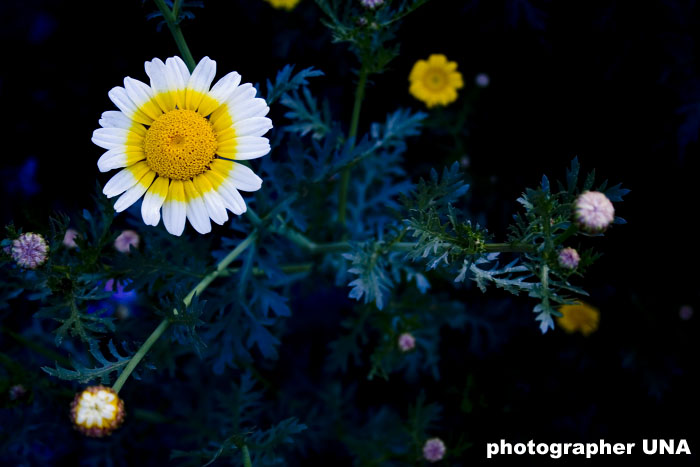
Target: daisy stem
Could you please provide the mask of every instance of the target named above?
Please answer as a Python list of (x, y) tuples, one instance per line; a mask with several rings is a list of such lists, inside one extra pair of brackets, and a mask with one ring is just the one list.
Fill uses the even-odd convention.
[(252, 463), (248, 447), (244, 444), (242, 447), (242, 459), (244, 467), (252, 467)]
[(164, 0), (154, 0), (154, 2), (162, 14), (165, 21), (173, 37), (185, 63), (190, 71), (191, 72), (195, 69), (196, 63), (190, 51), (180, 27), (177, 21), (177, 16), (166, 4)]
[[(357, 136), (360, 112), (364, 96), (365, 89), (368, 76), (368, 71), (366, 67), (362, 66), (360, 72), (355, 94), (354, 106), (348, 136), (350, 140)], [(343, 170), (339, 187), (338, 220), (341, 225), (345, 225), (346, 217), (346, 208), (351, 168), (348, 167)]]
[(130, 360), (112, 387), (115, 392), (118, 393), (130, 375), (153, 345), (156, 342), (169, 326), (170, 322), (166, 317), (151, 334)]
[[(195, 295), (198, 295), (208, 287), (216, 278), (225, 273), (227, 267), (251, 245), (258, 237), (257, 228), (247, 237), (235, 247), (232, 251), (217, 264), (216, 269), (202, 279), (190, 292), (183, 300), (185, 307), (189, 306)], [(167, 316), (151, 334), (130, 360), (112, 387), (115, 392), (118, 393), (135, 368), (145, 356), (153, 345), (161, 336), (166, 331), (170, 324), (170, 320)], [(173, 310), (173, 314), (177, 314), (177, 310)]]

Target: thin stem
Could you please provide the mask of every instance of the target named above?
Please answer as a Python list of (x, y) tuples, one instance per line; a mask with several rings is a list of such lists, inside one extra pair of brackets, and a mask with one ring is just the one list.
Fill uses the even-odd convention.
[[(227, 267), (251, 245), (256, 240), (258, 235), (257, 230), (255, 230), (232, 250), (230, 253), (217, 264), (216, 269), (202, 279), (190, 292), (183, 300), (184, 306), (189, 306), (195, 294), (199, 294), (209, 286), (212, 281), (224, 273)], [(112, 387), (113, 390), (118, 393), (133, 371), (154, 344), (169, 327), (170, 322), (166, 316), (130, 360)], [(177, 314), (177, 310), (173, 310), (173, 314)]]
[(247, 445), (244, 444), (242, 448), (242, 459), (244, 467), (252, 467), (252, 463), (249, 451)]
[(190, 292), (183, 301), (187, 307), (190, 304), (194, 296), (200, 294), (204, 290), (218, 277), (223, 274), (227, 267), (257, 239), (258, 234), (257, 230), (255, 230), (232, 250), (229, 254), (218, 263), (216, 269), (203, 278)]
[(185, 63), (190, 71), (191, 72), (195, 69), (196, 63), (190, 51), (180, 27), (177, 23), (177, 17), (166, 4), (164, 0), (154, 0), (154, 2), (162, 14), (180, 52)]
[[(366, 67), (362, 66), (360, 72), (356, 90), (352, 116), (348, 135), (350, 139), (356, 138), (359, 122), (359, 118), (367, 80), (368, 74)], [(339, 187), (338, 220), (341, 225), (344, 225), (346, 220), (346, 211), (347, 199), (350, 177), (350, 172), (351, 168), (348, 167), (343, 170)]]
[(118, 393), (130, 375), (147, 353), (153, 345), (167, 329), (170, 323), (166, 317), (152, 333), (131, 359), (118, 378), (112, 387), (113, 390)]

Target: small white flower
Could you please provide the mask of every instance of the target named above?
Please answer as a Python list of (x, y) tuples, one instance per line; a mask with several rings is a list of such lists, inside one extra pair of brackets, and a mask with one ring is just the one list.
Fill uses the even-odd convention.
[(576, 199), (574, 208), (576, 221), (582, 229), (592, 233), (598, 233), (604, 231), (614, 220), (615, 211), (611, 201), (602, 192), (592, 191), (588, 191), (583, 193)]

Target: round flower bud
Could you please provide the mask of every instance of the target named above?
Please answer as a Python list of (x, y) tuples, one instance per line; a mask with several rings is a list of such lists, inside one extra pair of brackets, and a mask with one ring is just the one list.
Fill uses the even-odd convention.
[(14, 401), (19, 399), (26, 395), (27, 394), (27, 390), (22, 384), (18, 384), (13, 386), (9, 389), (9, 398)]
[(489, 76), (485, 73), (478, 73), (475, 78), (475, 82), (477, 86), (483, 88), (488, 87), (489, 83), (490, 85), (490, 80)]
[(78, 247), (75, 241), (75, 238), (79, 236), (78, 232), (74, 229), (69, 228), (66, 231), (62, 242), (64, 246), (70, 249)]
[(591, 233), (599, 233), (605, 230), (614, 220), (615, 211), (611, 202), (603, 193), (594, 191), (588, 191), (583, 193), (576, 199), (574, 207), (575, 217), (576, 223), (584, 230)]
[(559, 251), (558, 261), (561, 267), (572, 270), (578, 266), (580, 259), (578, 252), (574, 248), (567, 247)]
[(101, 437), (108, 436), (122, 424), (125, 416), (124, 403), (113, 389), (101, 385), (97, 386), (91, 386), (76, 395), (71, 405), (71, 418), (75, 428), (87, 436), (94, 437)]
[(443, 442), (440, 438), (433, 438), (428, 440), (427, 440), (423, 448), (423, 452), (424, 458), (430, 462), (436, 462), (440, 460), (444, 457), (446, 450), (445, 444)]
[(398, 345), (401, 351), (407, 352), (415, 348), (415, 338), (409, 333), (402, 333), (399, 337), (398, 341)]
[(116, 250), (122, 253), (130, 253), (130, 246), (133, 246), (134, 248), (138, 248), (140, 242), (140, 238), (137, 232), (130, 230), (125, 230), (114, 240), (114, 246)]
[(21, 267), (29, 269), (34, 269), (45, 263), (48, 257), (49, 246), (41, 235), (29, 232), (21, 235), (20, 237), (13, 241), (11, 252), (13, 260)]
[(679, 316), (682, 320), (686, 321), (691, 319), (693, 316), (694, 312), (693, 308), (689, 305), (684, 305), (680, 307), (679, 312)]

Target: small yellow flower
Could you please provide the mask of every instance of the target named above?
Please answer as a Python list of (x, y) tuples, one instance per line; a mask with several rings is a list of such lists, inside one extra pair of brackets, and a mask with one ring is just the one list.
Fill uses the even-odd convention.
[(409, 91), (416, 98), (426, 103), (427, 107), (431, 108), (437, 105), (447, 105), (453, 102), (457, 99), (457, 90), (463, 87), (463, 82), (462, 75), (457, 70), (457, 63), (448, 61), (445, 55), (439, 54), (433, 54), (426, 60), (419, 60), (415, 63), (409, 76), (410, 86)]
[(268, 3), (277, 9), (284, 9), (290, 11), (296, 7), (300, 0), (264, 0)]
[(71, 405), (71, 418), (76, 428), (88, 437), (101, 437), (108, 436), (122, 424), (125, 416), (124, 403), (110, 387), (101, 386), (91, 386), (76, 395)]
[(586, 337), (598, 329), (600, 317), (600, 312), (595, 308), (582, 302), (579, 302), (571, 305), (563, 305), (558, 309), (564, 316), (556, 318), (558, 325), (568, 333), (580, 332)]

